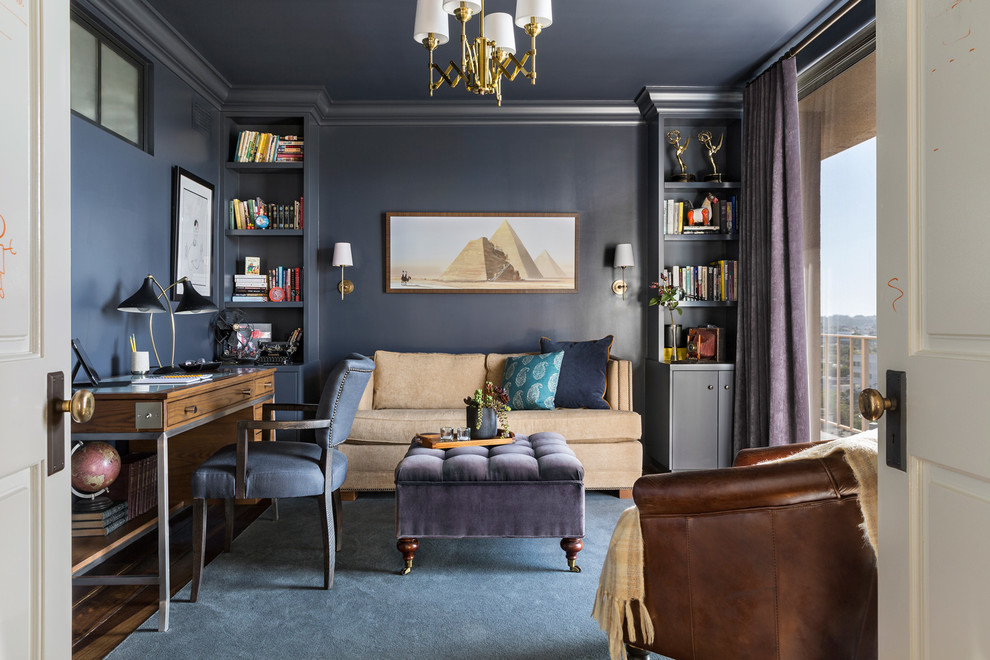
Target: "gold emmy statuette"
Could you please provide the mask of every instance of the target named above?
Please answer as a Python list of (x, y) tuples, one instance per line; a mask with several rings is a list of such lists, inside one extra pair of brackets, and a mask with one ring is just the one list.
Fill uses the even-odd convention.
[(687, 147), (690, 141), (690, 136), (688, 136), (686, 141), (682, 146), (680, 143), (680, 132), (676, 130), (671, 130), (665, 135), (668, 143), (675, 146), (675, 155), (680, 168), (681, 172), (672, 176), (672, 181), (681, 182), (691, 182), (695, 181), (695, 176), (686, 172), (686, 168), (681, 156)]
[(698, 134), (698, 140), (704, 145), (707, 150), (707, 156), (712, 168), (712, 173), (705, 175), (704, 180), (712, 182), (722, 182), (722, 175), (718, 170), (714, 160), (714, 155), (721, 149), (724, 138), (724, 133), (723, 133), (717, 146), (712, 145), (712, 135), (710, 131), (704, 130)]

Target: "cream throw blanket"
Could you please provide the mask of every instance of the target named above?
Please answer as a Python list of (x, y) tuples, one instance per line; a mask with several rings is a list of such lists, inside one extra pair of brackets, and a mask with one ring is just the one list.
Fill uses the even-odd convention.
[[(647, 646), (652, 643), (654, 636), (652, 621), (644, 603), (645, 597), (643, 546), (638, 509), (634, 506), (621, 513), (612, 536), (602, 570), (592, 615), (609, 639), (610, 660), (626, 660), (622, 626), (625, 620), (629, 640)], [(782, 462), (823, 457), (838, 451), (844, 452), (844, 459), (852, 470), (859, 486), (859, 501), (864, 521), (861, 527), (875, 554), (877, 549), (877, 439), (876, 430), (821, 444), (773, 462)], [(633, 623), (633, 607), (638, 608), (639, 617), (644, 629), (637, 632)]]

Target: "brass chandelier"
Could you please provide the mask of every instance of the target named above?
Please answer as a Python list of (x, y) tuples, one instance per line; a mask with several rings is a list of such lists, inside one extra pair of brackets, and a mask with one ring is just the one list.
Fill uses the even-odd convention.
[[(429, 51), (430, 95), (445, 82), (453, 88), (463, 79), (468, 91), (481, 95), (494, 94), (500, 107), (502, 99), (501, 86), (503, 78), (513, 81), (520, 73), (536, 84), (536, 36), (552, 23), (551, 0), (517, 0), (515, 23), (531, 37), (531, 48), (518, 60), (515, 55), (516, 51), (512, 17), (507, 13), (498, 12), (485, 15), (484, 0), (417, 0), (414, 39)], [(433, 51), (449, 40), (447, 13), (453, 15), (461, 22), (461, 61), (459, 66), (452, 60), (445, 70), (433, 62)], [(467, 24), (476, 13), (479, 17), (479, 31), (477, 37), (469, 41), (467, 34)], [(434, 82), (434, 70), (441, 77)], [(525, 67), (528, 61), (531, 67), (527, 72)]]

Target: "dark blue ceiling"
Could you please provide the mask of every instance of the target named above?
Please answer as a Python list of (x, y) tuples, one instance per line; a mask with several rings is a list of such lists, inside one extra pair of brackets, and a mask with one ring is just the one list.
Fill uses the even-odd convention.
[[(554, 101), (631, 101), (644, 85), (742, 86), (760, 66), (824, 12), (843, 3), (828, 0), (557, 0), (554, 4), (554, 23), (537, 38), (539, 53), (538, 82), (535, 86), (520, 78), (503, 86), (505, 100)], [(334, 102), (427, 100), (427, 51), (412, 39), (416, 0), (146, 0), (233, 85), (323, 85)], [(436, 61), (444, 63), (460, 55), (456, 34), (436, 52)], [(485, 10), (514, 13), (515, 0), (489, 0)], [(444, 87), (435, 93), (434, 99), (465, 100), (466, 92)], [(525, 34), (517, 29), (517, 45), (521, 51), (529, 41)], [(451, 32), (459, 28), (459, 22), (450, 18)], [(468, 29), (477, 30), (475, 18)]]

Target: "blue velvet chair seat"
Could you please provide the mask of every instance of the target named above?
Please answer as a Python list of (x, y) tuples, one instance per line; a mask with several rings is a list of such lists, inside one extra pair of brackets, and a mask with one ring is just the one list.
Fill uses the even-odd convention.
[[(313, 496), (322, 494), (325, 486), (323, 473), (320, 466), (321, 450), (319, 446), (306, 442), (279, 441), (278, 443), (264, 442), (250, 443), (249, 460), (246, 470), (246, 498), (276, 498)], [(195, 471), (192, 482), (192, 497), (206, 499), (227, 498), (234, 491), (236, 458), (236, 445), (230, 445), (220, 449)], [(330, 490), (334, 491), (340, 488), (346, 476), (348, 458), (337, 449), (332, 449), (331, 482)]]

